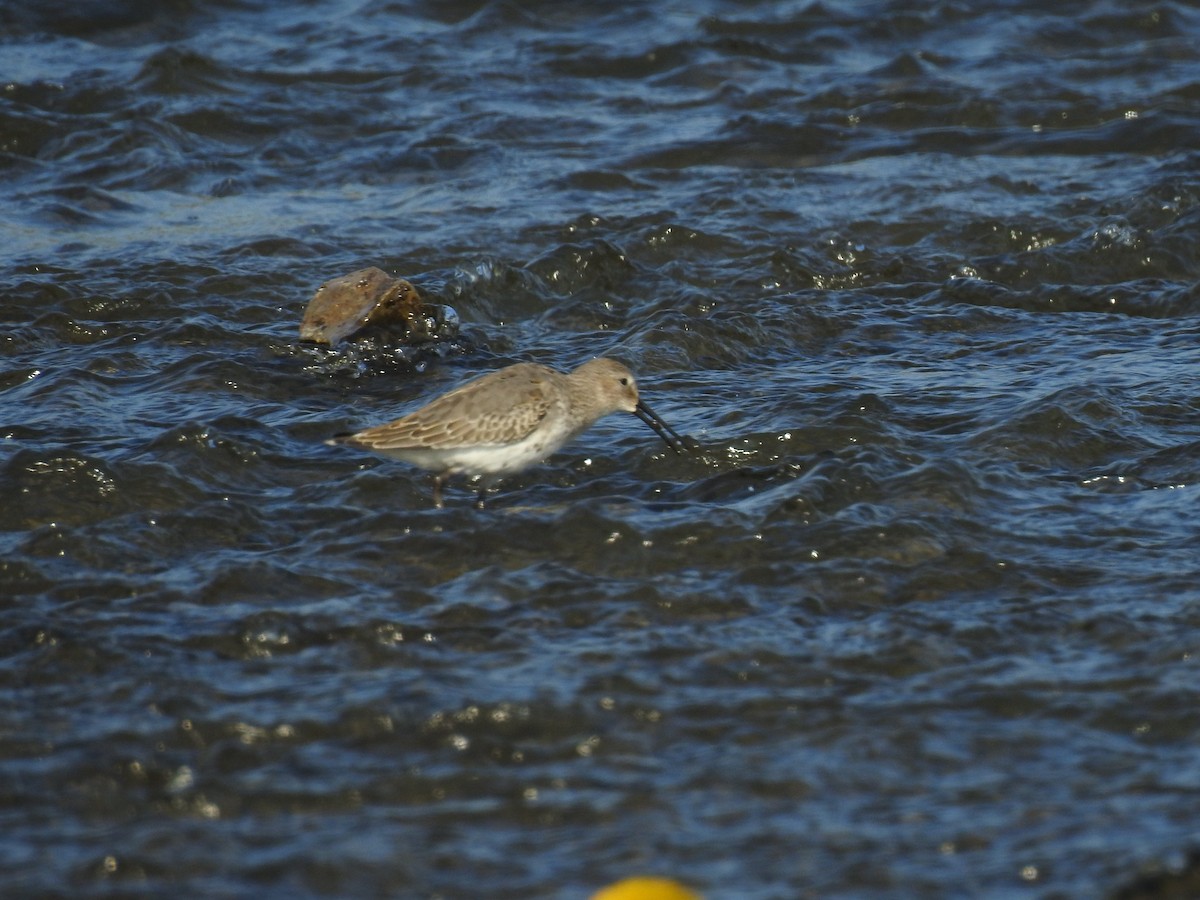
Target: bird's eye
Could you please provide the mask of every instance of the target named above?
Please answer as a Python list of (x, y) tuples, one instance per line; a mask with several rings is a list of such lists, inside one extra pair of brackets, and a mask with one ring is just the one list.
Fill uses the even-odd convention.
[(622, 377), (620, 380), (620, 384), (623, 386), (628, 386), (631, 380), (627, 377)]

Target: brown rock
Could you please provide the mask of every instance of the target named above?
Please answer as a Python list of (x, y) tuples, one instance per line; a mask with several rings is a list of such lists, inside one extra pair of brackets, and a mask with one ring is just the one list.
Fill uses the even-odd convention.
[(411, 340), (428, 340), (446, 336), (430, 332), (430, 323), (445, 321), (444, 308), (424, 305), (417, 289), (406, 280), (392, 277), (377, 267), (370, 267), (328, 281), (320, 286), (306, 309), (300, 328), (300, 339), (332, 346), (368, 326), (403, 326)]

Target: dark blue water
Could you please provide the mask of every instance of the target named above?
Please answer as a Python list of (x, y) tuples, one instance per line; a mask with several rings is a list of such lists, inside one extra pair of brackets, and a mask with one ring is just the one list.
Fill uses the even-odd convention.
[[(1106, 897), (1142, 874), (1175, 870), (1200, 843), (1200, 380), (1200, 10), (1184, 2), (449, 2), (86, 2), (0, 5), (0, 893), (7, 897), (585, 898), (604, 883), (635, 873), (671, 874), (712, 898)], [(629, 363), (654, 409), (702, 448), (675, 458), (633, 417), (610, 417), (544, 465), (509, 479), (481, 512), (463, 484), (435, 511), (427, 477), (405, 465), (322, 444), (331, 433), (382, 422), (470, 376), (524, 359), (568, 368), (602, 353)], [(375, 338), (329, 350), (299, 343), (299, 317), (320, 283), (371, 264), (408, 279), (464, 321), (459, 339), (420, 349)]]

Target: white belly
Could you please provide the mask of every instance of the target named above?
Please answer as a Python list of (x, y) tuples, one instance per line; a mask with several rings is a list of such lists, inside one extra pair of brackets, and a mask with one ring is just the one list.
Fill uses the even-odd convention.
[(502, 475), (517, 472), (540, 462), (553, 453), (574, 436), (572, 432), (556, 432), (546, 428), (539, 428), (522, 441), (501, 445), (476, 445), (447, 448), (402, 448), (376, 451), (392, 457), (439, 473), (475, 475)]

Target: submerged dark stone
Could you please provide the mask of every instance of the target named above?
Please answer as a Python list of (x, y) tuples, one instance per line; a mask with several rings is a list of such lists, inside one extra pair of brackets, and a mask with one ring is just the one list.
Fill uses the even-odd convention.
[(1115, 891), (1111, 896), (1111, 900), (1190, 900), (1200, 896), (1200, 850), (1191, 850), (1182, 865), (1157, 871), (1149, 871), (1141, 874)]

